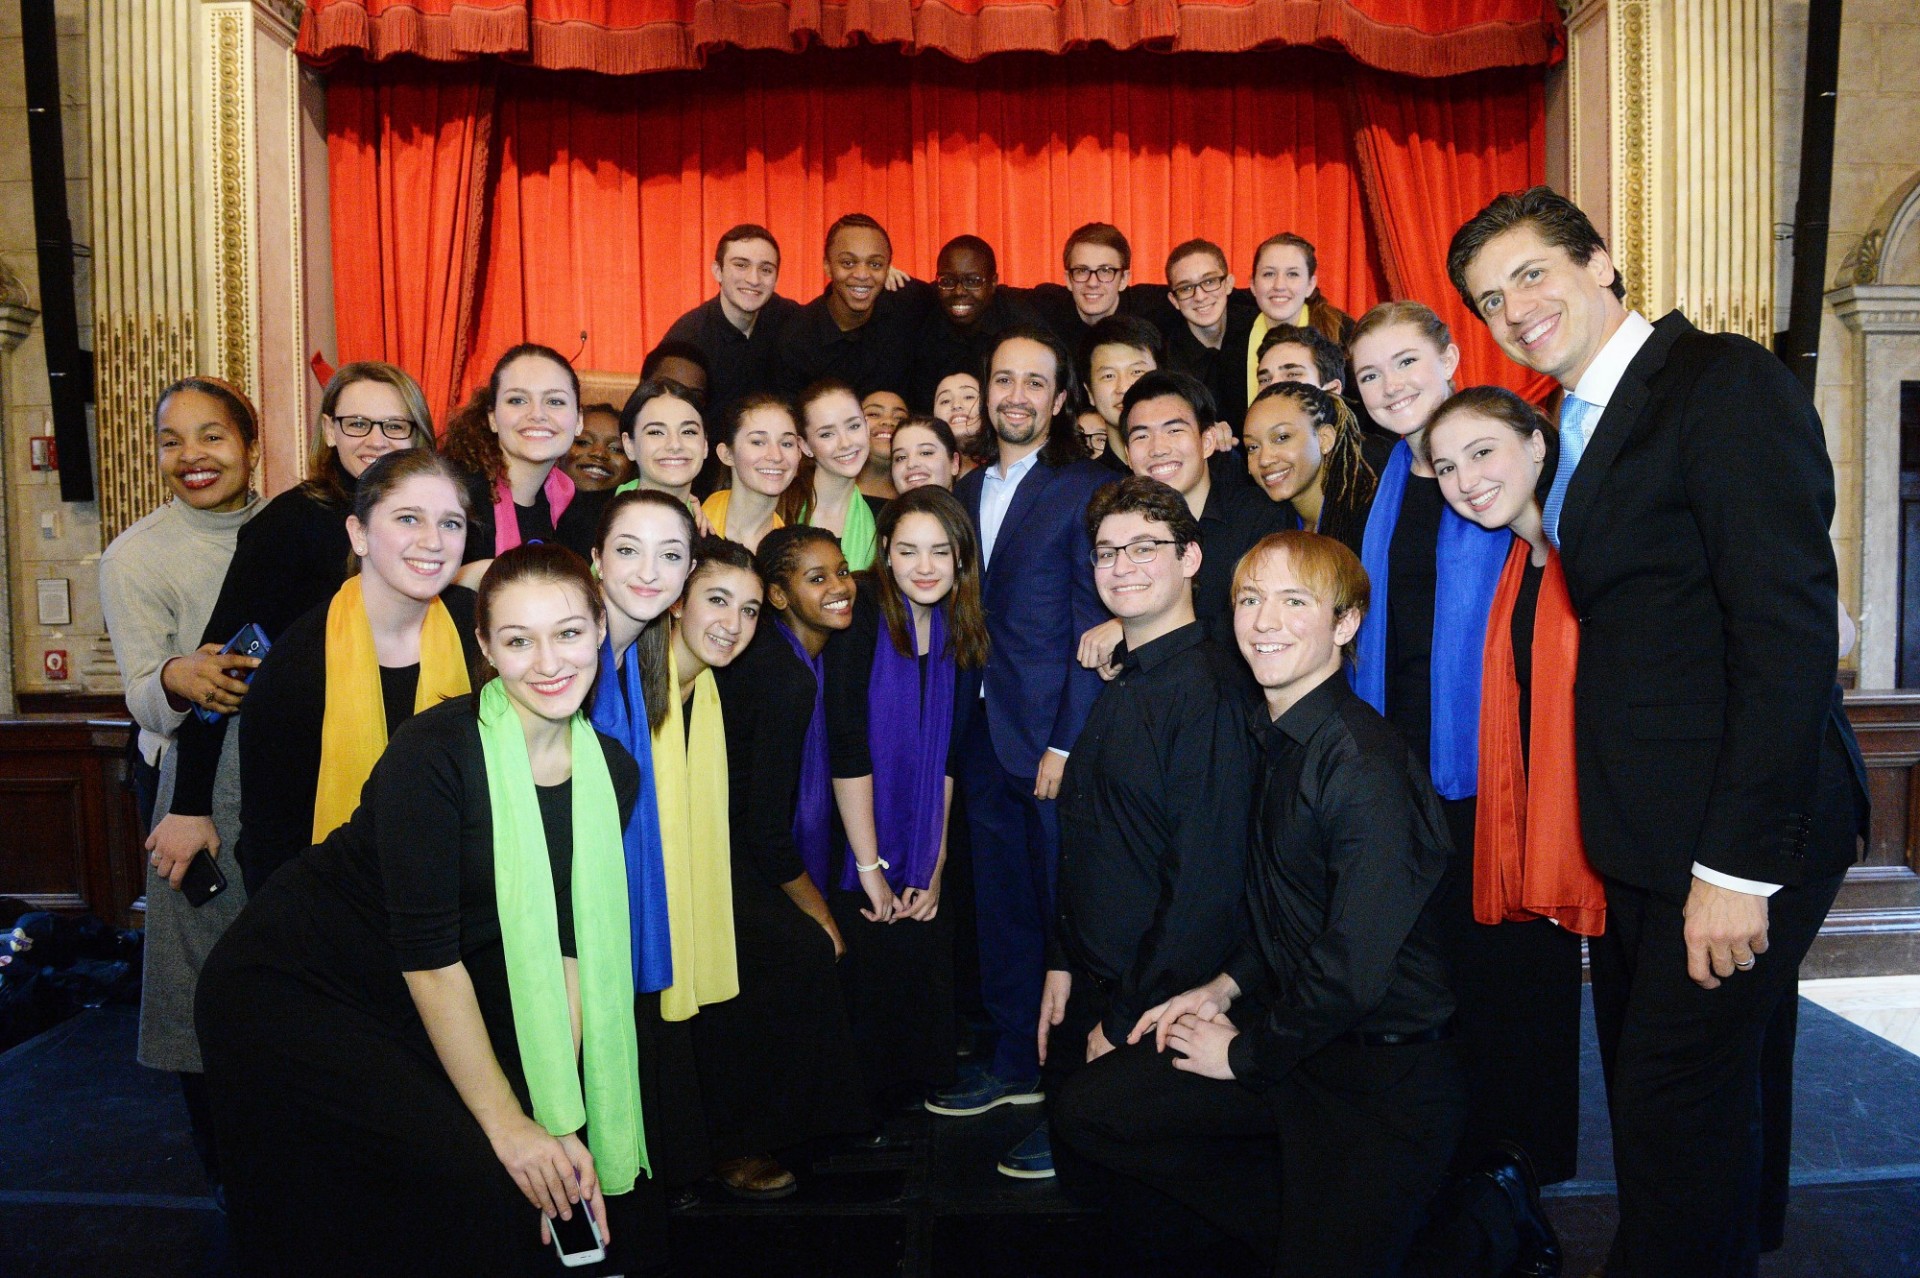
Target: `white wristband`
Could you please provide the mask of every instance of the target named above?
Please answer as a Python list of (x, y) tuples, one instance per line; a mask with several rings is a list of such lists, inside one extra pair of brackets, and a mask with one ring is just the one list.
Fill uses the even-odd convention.
[(855, 868), (858, 873), (866, 873), (891, 868), (889, 863), (883, 859), (877, 858), (872, 864), (862, 865), (855, 861)]

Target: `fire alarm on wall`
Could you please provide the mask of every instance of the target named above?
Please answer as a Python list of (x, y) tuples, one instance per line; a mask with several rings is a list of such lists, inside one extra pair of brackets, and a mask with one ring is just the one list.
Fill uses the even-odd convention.
[(55, 436), (31, 436), (28, 441), (30, 450), (30, 470), (35, 471), (53, 471), (58, 469), (57, 445)]
[(69, 678), (68, 653), (64, 650), (46, 650), (43, 654), (43, 668), (45, 678), (51, 681), (63, 681)]

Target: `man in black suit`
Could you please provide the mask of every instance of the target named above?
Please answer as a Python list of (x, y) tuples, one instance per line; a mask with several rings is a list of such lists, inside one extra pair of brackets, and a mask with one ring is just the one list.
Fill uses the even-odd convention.
[(1581, 819), (1588, 855), (1606, 882), (1609, 920), (1591, 949), (1594, 998), (1610, 1101), (1621, 1212), (1608, 1277), (1754, 1276), (1762, 1244), (1778, 1245), (1786, 1160), (1763, 1156), (1763, 1111), (1769, 1140), (1784, 1135), (1798, 969), (1853, 859), (1865, 818), (1864, 774), (1836, 694), (1836, 567), (1828, 534), (1835, 494), (1820, 421), (1797, 381), (1767, 350), (1737, 335), (1701, 333), (1676, 311), (1654, 324), (1624, 306), (1624, 286), (1599, 235), (1578, 207), (1544, 187), (1499, 197), (1456, 232), (1447, 259), (1452, 282), (1510, 357), (1563, 385), (1561, 460), (1544, 511), (1582, 627), (1575, 715)]

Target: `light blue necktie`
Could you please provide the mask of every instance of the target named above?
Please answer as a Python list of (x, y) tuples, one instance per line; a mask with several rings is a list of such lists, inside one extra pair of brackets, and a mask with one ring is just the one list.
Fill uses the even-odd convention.
[(1559, 524), (1562, 508), (1570, 481), (1584, 451), (1588, 422), (1597, 407), (1568, 393), (1561, 406), (1559, 432), (1559, 455), (1555, 476), (1542, 512), (1545, 531), (1556, 549), (1560, 546)]

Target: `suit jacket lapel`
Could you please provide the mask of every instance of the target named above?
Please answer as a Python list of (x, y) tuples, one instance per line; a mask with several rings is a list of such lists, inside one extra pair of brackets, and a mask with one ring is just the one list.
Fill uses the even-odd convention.
[(1042, 460), (1037, 460), (1029, 473), (1022, 478), (1017, 487), (996, 535), (993, 559), (988, 568), (987, 579), (993, 578), (999, 565), (1009, 562), (1006, 551), (1016, 543), (1011, 539), (1017, 536), (1019, 528), (1057, 472)]
[(1559, 524), (1560, 546), (1564, 561), (1576, 558), (1607, 471), (1627, 439), (1634, 433), (1650, 398), (1649, 383), (1664, 365), (1676, 339), (1693, 326), (1676, 311), (1655, 324), (1655, 331), (1630, 362), (1607, 406), (1596, 421), (1588, 425), (1589, 440), (1567, 488)]

